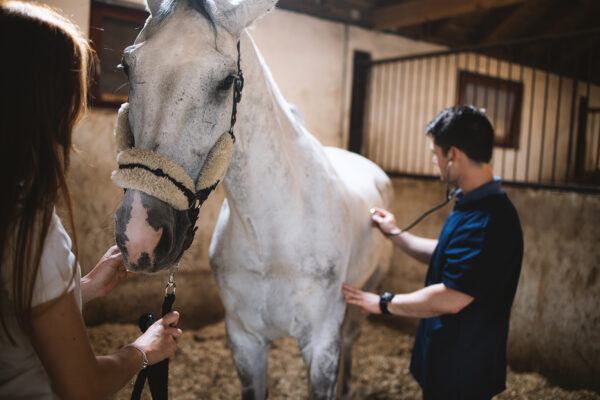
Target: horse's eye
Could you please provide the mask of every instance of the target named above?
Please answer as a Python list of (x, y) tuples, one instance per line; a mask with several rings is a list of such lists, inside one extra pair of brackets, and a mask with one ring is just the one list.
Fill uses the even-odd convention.
[(120, 66), (123, 70), (127, 77), (128, 76), (129, 78), (129, 66), (124, 59), (123, 57), (120, 64)]
[(230, 89), (235, 79), (235, 76), (233, 75), (229, 75), (223, 80), (219, 83), (218, 90), (224, 91)]

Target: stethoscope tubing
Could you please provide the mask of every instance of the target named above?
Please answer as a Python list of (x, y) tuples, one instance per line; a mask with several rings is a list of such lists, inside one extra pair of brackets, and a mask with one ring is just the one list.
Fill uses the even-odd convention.
[[(384, 231), (378, 223), (376, 223), (377, 228), (386, 236), (397, 236), (403, 233), (408, 231), (418, 224), (426, 217), (430, 214), (440, 209), (449, 203), (454, 195), (458, 189), (457, 185), (450, 189), (449, 175), (450, 168), (452, 165), (452, 160), (449, 160), (447, 168), (446, 181), (446, 200), (440, 204), (428, 210), (419, 217), (409, 225), (403, 229), (397, 232), (391, 233)], [(370, 213), (374, 213), (373, 209)]]

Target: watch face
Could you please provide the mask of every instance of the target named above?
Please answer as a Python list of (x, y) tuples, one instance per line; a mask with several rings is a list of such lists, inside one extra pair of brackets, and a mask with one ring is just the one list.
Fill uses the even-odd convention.
[(385, 299), (386, 302), (390, 301), (394, 296), (394, 294), (390, 292), (386, 292), (381, 295), (382, 300), (383, 299)]
[(394, 294), (390, 292), (384, 292), (380, 297), (380, 309), (383, 314), (391, 315), (389, 314), (391, 314), (388, 309), (388, 303), (394, 296)]

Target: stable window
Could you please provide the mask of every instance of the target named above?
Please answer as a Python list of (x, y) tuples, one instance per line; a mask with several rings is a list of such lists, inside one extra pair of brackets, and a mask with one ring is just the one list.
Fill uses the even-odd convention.
[(95, 78), (92, 84), (92, 104), (96, 106), (102, 106), (117, 107), (128, 99), (128, 80), (121, 68), (119, 68), (124, 48), (133, 43), (148, 16), (147, 12), (143, 9), (126, 7), (98, 2), (92, 2), (90, 22), (90, 37), (96, 54), (95, 65)]
[(495, 146), (518, 149), (519, 145), (519, 137), (523, 88), (521, 82), (509, 81), (464, 71), (459, 71), (458, 104), (471, 105), (481, 109), (485, 109), (486, 115), (494, 127), (495, 133)]

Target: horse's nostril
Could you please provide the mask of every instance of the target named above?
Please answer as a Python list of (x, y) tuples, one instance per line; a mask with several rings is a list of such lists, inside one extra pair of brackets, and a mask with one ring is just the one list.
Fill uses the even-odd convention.
[(155, 254), (158, 259), (157, 262), (163, 261), (169, 254), (172, 249), (173, 243), (173, 236), (171, 226), (165, 225), (160, 228), (162, 231), (162, 235), (155, 250)]

